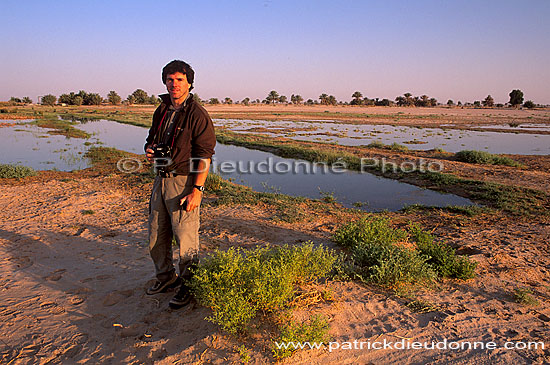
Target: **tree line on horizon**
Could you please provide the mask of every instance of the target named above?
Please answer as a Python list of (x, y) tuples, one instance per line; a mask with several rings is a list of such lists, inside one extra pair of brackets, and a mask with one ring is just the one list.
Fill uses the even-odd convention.
[[(59, 98), (52, 94), (48, 94), (40, 97), (39, 104), (48, 105), (52, 106), (57, 104), (74, 105), (78, 106), (83, 105), (99, 105), (106, 103), (114, 105), (118, 105), (123, 103), (128, 104), (145, 104), (156, 105), (161, 102), (160, 98), (154, 95), (149, 96), (143, 89), (137, 89), (123, 101), (116, 91), (110, 91), (105, 99), (96, 93), (89, 93), (81, 89), (78, 93), (73, 92), (61, 94)], [(28, 97), (21, 98), (11, 97), (9, 102), (14, 103), (31, 104), (32, 100)]]
[[(239, 104), (247, 106), (251, 104), (268, 104), (323, 105), (346, 105), (369, 106), (393, 106), (416, 107), (433, 107), (441, 105), (436, 99), (427, 95), (414, 96), (410, 93), (405, 93), (401, 96), (397, 96), (394, 100), (364, 97), (360, 91), (356, 91), (351, 95), (352, 99), (348, 101), (338, 101), (335, 96), (324, 93), (319, 96), (318, 100), (309, 99), (305, 101), (301, 95), (292, 94), (289, 101), (285, 95), (280, 95), (276, 90), (271, 90), (263, 100), (258, 99), (252, 100), (248, 97), (234, 102), (230, 97), (226, 97), (221, 101), (217, 98), (211, 98), (207, 100), (201, 100), (198, 94), (194, 93), (193, 97), (200, 103), (213, 105), (222, 104)], [(38, 103), (46, 105), (64, 104), (69, 105), (100, 105), (104, 103), (115, 105), (123, 104), (156, 105), (161, 102), (160, 98), (154, 95), (149, 96), (143, 89), (137, 89), (123, 101), (116, 91), (110, 91), (104, 100), (98, 93), (91, 93), (81, 90), (77, 93), (73, 92), (60, 95), (59, 98), (50, 94), (42, 96)], [(446, 106), (501, 107), (508, 106), (515, 107), (522, 106), (528, 108), (533, 108), (537, 106), (531, 99), (524, 102), (524, 93), (517, 88), (508, 93), (510, 98), (507, 104), (495, 103), (493, 98), (490, 94), (483, 101), (477, 100), (472, 103), (459, 101), (455, 103), (452, 99), (447, 100)], [(33, 101), (28, 97), (21, 98), (11, 97), (10, 102), (17, 103), (29, 104)]]

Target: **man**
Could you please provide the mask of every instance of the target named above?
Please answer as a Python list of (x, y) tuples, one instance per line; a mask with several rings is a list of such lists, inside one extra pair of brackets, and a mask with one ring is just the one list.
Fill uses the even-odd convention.
[[(154, 112), (152, 124), (145, 145), (145, 150), (148, 161), (155, 163), (157, 174), (152, 189), (149, 208), (149, 249), (155, 268), (157, 281), (147, 291), (148, 295), (158, 294), (182, 284), (169, 304), (171, 308), (178, 309), (188, 304), (191, 296), (185, 281), (190, 279), (192, 267), (197, 263), (199, 246), (198, 234), (199, 226), (199, 209), (210, 164), (216, 142), (213, 124), (207, 112), (193, 97), (190, 91), (193, 87), (194, 72), (190, 65), (180, 60), (173, 60), (162, 69), (162, 80), (169, 94), (160, 95), (162, 102)], [(172, 261), (172, 241), (173, 237), (179, 247), (179, 278), (176, 272)], [(165, 151), (165, 159), (159, 159), (160, 151)]]

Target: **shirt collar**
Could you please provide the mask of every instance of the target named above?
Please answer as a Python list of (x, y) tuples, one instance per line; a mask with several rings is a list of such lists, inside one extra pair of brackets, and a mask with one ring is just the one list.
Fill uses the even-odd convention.
[(186, 98), (182, 104), (179, 109), (176, 109), (171, 102), (171, 100), (168, 104), (168, 110), (175, 111), (180, 111), (184, 109), (187, 105), (190, 98), (192, 94), (190, 93), (187, 94)]

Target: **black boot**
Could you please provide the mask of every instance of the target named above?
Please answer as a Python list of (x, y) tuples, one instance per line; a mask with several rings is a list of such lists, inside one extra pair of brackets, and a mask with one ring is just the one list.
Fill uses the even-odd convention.
[(179, 309), (189, 304), (191, 300), (192, 296), (190, 292), (190, 289), (186, 282), (183, 282), (175, 296), (171, 299), (169, 303), (169, 307), (172, 309)]

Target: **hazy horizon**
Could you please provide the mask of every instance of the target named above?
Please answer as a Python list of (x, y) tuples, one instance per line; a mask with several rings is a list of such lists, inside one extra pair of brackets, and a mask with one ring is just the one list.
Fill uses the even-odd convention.
[(401, 1), (393, 2), (263, 1), (186, 3), (166, 1), (161, 4), (142, 1), (96, 1), (87, 3), (26, 1), (5, 1), (0, 4), (0, 28), (3, 35), (2, 54), (0, 58), (0, 100), (28, 96), (36, 102), (39, 95), (84, 91), (98, 93), (104, 97), (113, 89), (124, 99), (138, 88), (156, 95), (166, 92), (160, 78), (162, 66), (174, 59), (184, 59), (196, 70), (195, 91), (202, 99), (231, 97), (235, 101), (246, 97), (263, 100), (271, 89), (290, 98), (291, 94), (299, 94), (305, 99), (316, 99), (323, 93), (335, 96), (338, 100), (349, 101), (354, 90), (367, 97), (393, 100), (407, 92), (417, 95), (425, 94), (445, 104), (448, 99), (465, 103), (483, 99), (490, 94), (497, 103), (507, 103), (511, 89), (522, 89), (525, 99), (540, 104), (550, 104), (550, 71), (547, 65), (550, 56), (549, 25), (550, 1), (537, 0), (521, 3), (509, 1), (484, 1), (443, 2), (433, 0), (415, 2)]

